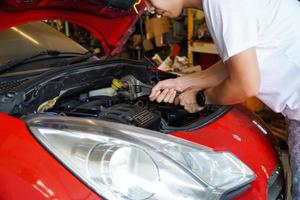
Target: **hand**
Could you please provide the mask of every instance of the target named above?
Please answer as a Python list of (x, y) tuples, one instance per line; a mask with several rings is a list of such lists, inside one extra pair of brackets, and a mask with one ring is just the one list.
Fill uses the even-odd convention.
[(176, 79), (169, 79), (162, 81), (158, 82), (152, 89), (151, 93), (149, 97), (151, 101), (155, 101), (155, 100), (160, 103), (161, 102), (169, 103), (173, 103), (176, 96), (176, 91), (182, 91), (178, 78), (174, 78)]
[(175, 103), (176, 105), (179, 104), (184, 107), (184, 109), (190, 113), (195, 113), (200, 111), (204, 108), (202, 107), (200, 107), (197, 102), (196, 99), (197, 92), (200, 90), (198, 87), (191, 87), (187, 89), (180, 95), (175, 99)]

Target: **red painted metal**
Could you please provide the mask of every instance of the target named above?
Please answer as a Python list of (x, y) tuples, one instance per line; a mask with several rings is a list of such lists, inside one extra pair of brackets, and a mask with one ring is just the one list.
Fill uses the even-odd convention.
[(32, 199), (36, 200), (57, 199), (72, 199), (101, 200), (101, 198), (87, 187), (67, 170), (38, 143), (28, 130), (23, 121), (0, 113), (0, 181), (1, 179), (0, 196), (0, 200), (9, 200)]
[[(30, 22), (44, 20), (62, 20), (72, 22), (81, 26), (87, 29), (100, 40), (106, 55), (115, 54), (119, 52), (122, 46), (127, 40), (134, 29), (134, 25), (138, 18), (133, 9), (129, 11), (113, 11), (99, 1), (60, 0), (61, 1), (50, 0), (26, 1), (4, 0), (0, 2), (0, 30), (2, 30), (18, 25)], [(143, 1), (138, 7), (141, 14), (145, 6)]]
[(256, 173), (257, 177), (255, 181), (251, 185), (250, 189), (235, 199), (238, 200), (263, 200), (267, 199), (267, 181), (278, 161), (278, 156), (273, 147), (270, 137), (270, 131), (267, 135), (261, 131), (261, 129), (257, 127), (256, 123), (260, 123), (261, 127), (268, 131), (264, 124), (252, 113), (243, 106), (235, 106), (233, 109), (212, 123), (198, 130), (189, 132), (184, 131), (173, 133), (176, 137), (179, 137), (189, 141), (213, 148), (216, 151), (227, 151), (232, 153), (235, 155), (252, 169)]
[[(101, 199), (82, 183), (78, 180), (42, 147), (33, 137), (26, 127), (23, 121), (11, 117), (4, 114), (0, 114), (0, 179), (2, 183), (0, 189), (0, 199), (56, 199)], [(195, 131), (188, 132), (184, 131), (173, 133), (175, 136), (203, 145), (213, 148), (216, 151), (228, 151), (234, 154), (251, 168), (256, 173), (257, 177), (248, 190), (234, 199), (239, 200), (253, 200), (251, 199), (263, 200), (267, 199), (267, 180), (274, 169), (278, 159), (269, 136), (264, 133), (257, 127), (256, 123), (261, 123), (260, 125), (264, 128), (264, 124), (249, 111), (241, 106), (236, 106), (220, 118), (208, 125)]]

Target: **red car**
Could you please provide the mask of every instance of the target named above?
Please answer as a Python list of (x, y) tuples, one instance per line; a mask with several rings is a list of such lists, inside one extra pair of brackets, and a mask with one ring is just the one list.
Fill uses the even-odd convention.
[[(3, 0), (0, 4), (0, 109), (0, 178), (1, 182), (0, 199), (94, 199), (135, 200), (210, 199), (269, 200), (284, 199), (284, 183), (279, 159), (270, 138), (270, 133), (261, 120), (242, 105), (230, 107), (218, 106), (208, 106), (201, 112), (194, 114), (187, 113), (182, 108), (167, 104), (160, 104), (148, 101), (149, 88), (160, 80), (176, 77), (174, 75), (156, 70), (147, 63), (128, 60), (99, 60), (81, 46), (42, 22), (33, 22), (48, 19), (59, 19), (73, 22), (86, 28), (99, 38), (106, 54), (110, 56), (120, 52), (122, 46), (134, 30), (134, 24), (139, 19), (133, 8), (135, 1), (104, 0), (100, 1), (54, 0), (19, 1)], [(143, 3), (136, 5), (141, 15), (144, 7)]]

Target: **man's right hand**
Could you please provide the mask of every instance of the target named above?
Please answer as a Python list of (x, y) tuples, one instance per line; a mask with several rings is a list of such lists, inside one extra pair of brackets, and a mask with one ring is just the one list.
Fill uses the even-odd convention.
[(184, 90), (185, 89), (180, 83), (180, 79), (178, 78), (174, 78), (176, 79), (169, 79), (162, 81), (158, 82), (152, 89), (152, 91), (149, 97), (151, 101), (163, 102), (168, 103), (173, 103), (176, 96), (176, 92), (178, 91), (180, 92)]
[(174, 103), (176, 95), (176, 91), (182, 92), (190, 87), (196, 87), (200, 90), (202, 90), (210, 88), (215, 87), (223, 82), (229, 76), (227, 68), (225, 64), (221, 60), (208, 69), (203, 71), (200, 71), (190, 75), (180, 77), (173, 79), (168, 79), (160, 82), (154, 86), (151, 93), (149, 97), (151, 101), (164, 102), (170, 103)]

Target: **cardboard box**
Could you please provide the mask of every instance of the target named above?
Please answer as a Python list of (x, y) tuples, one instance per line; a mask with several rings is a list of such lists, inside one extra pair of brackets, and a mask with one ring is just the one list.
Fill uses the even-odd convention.
[(155, 36), (155, 41), (156, 47), (160, 47), (164, 46), (163, 40), (163, 36), (161, 35), (159, 36)]
[(163, 18), (152, 18), (145, 21), (146, 34), (146, 38), (148, 39), (152, 39), (154, 37), (160, 36), (163, 34), (171, 31), (171, 24), (169, 19), (165, 17), (161, 17)]
[(133, 46), (137, 46), (141, 45), (142, 40), (141, 35), (137, 34), (135, 34), (135, 36), (134, 34), (132, 38), (133, 42)]
[(148, 18), (145, 22), (146, 35), (146, 39), (152, 39), (154, 37), (153, 32), (152, 21), (149, 19)]
[(149, 51), (154, 49), (154, 47), (150, 39), (145, 39), (143, 43), (143, 46), (145, 51)]
[(161, 36), (163, 34), (171, 31), (171, 24), (168, 18), (164, 17), (160, 18), (153, 18), (151, 19), (152, 23), (153, 34), (156, 38), (156, 36)]

